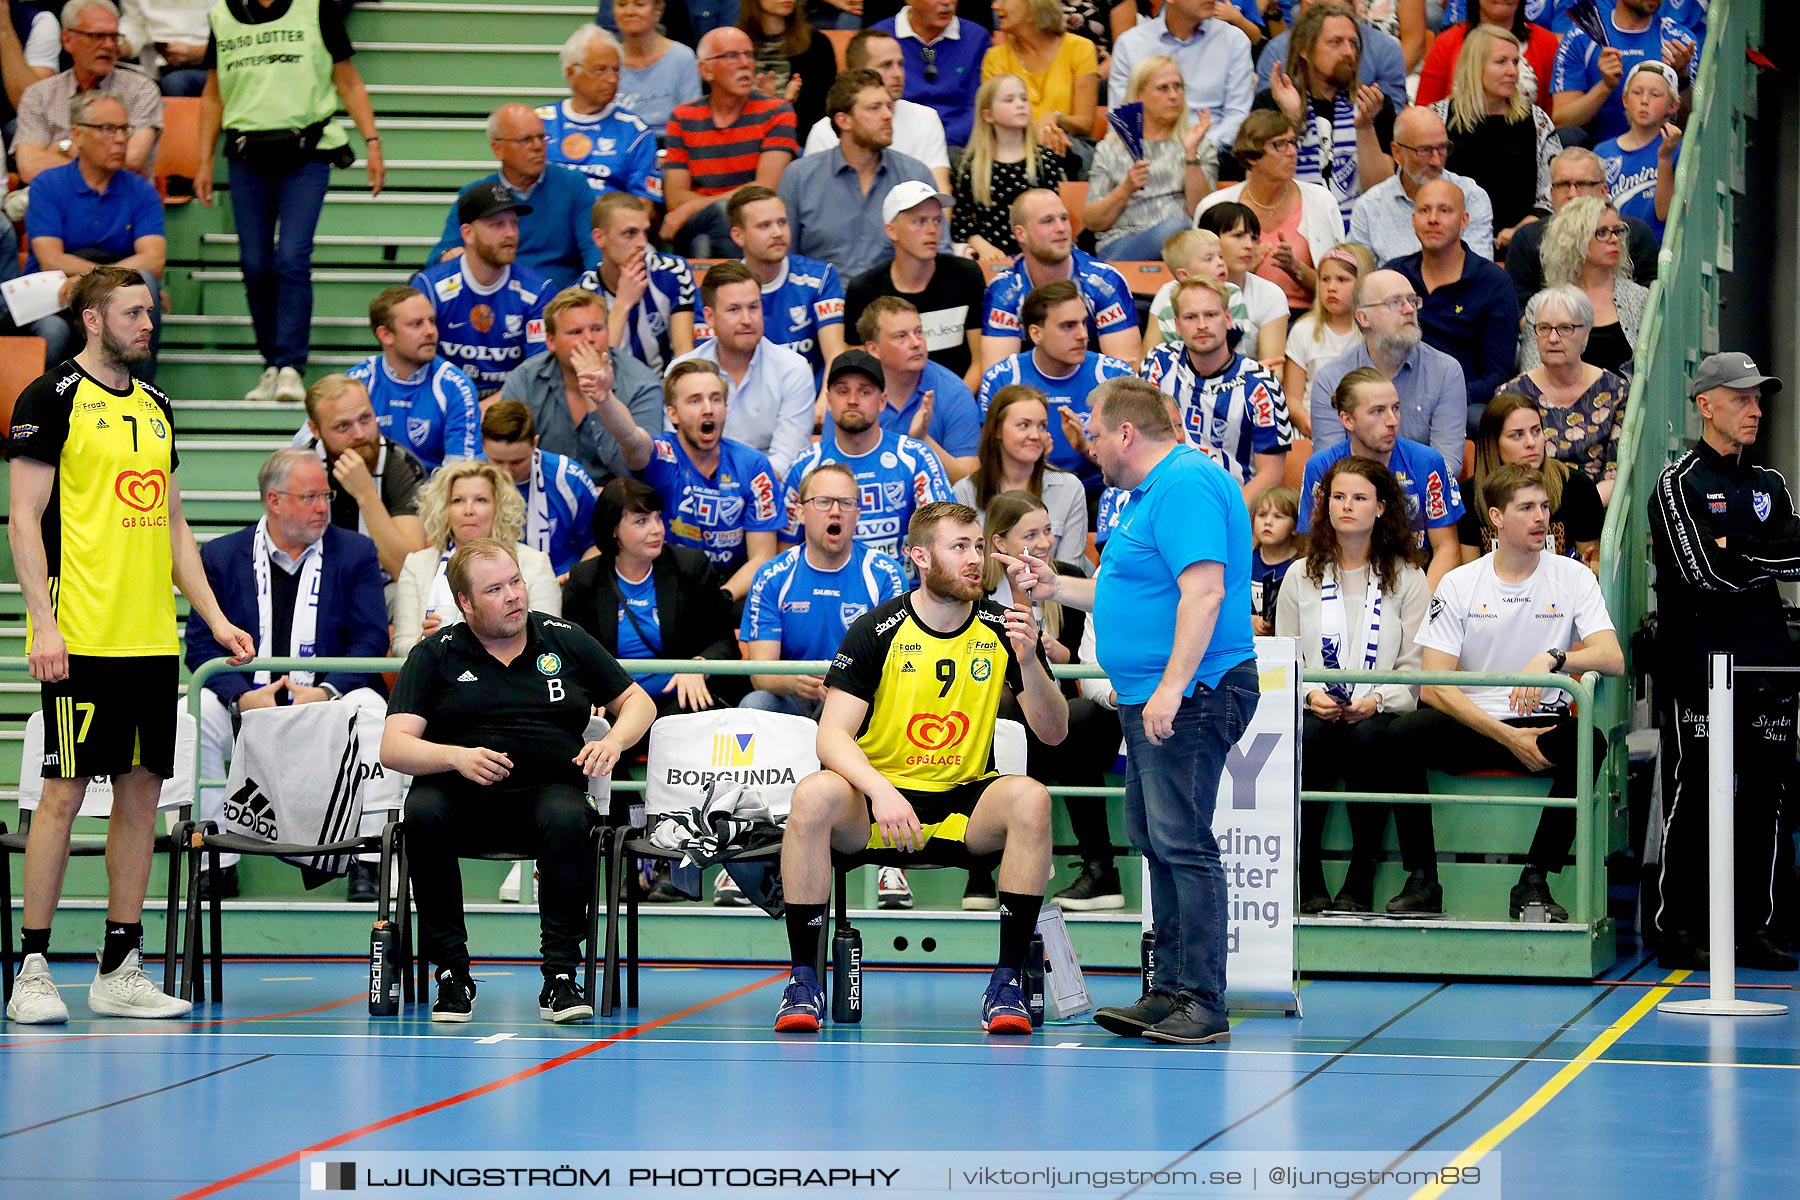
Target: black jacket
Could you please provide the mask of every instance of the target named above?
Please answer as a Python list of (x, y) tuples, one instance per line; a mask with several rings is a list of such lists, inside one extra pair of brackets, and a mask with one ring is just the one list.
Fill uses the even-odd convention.
[[(652, 565), (664, 658), (737, 659), (739, 655), (730, 602), (703, 552), (668, 544)], [(593, 558), (581, 561), (571, 570), (563, 592), (563, 617), (588, 632), (610, 652), (617, 655), (620, 598), (612, 559)]]
[(1662, 473), (1650, 501), (1649, 514), (1657, 581), (1660, 634), (1670, 668), (1685, 672), (1703, 669), (1698, 657), (1708, 651), (1731, 651), (1752, 665), (1786, 664), (1794, 660), (1776, 580), (1800, 579), (1800, 525), (1783, 477), (1775, 470), (1722, 455), (1703, 442)]

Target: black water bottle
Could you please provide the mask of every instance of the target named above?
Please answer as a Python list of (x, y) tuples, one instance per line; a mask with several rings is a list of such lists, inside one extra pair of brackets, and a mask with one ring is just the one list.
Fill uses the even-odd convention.
[(1140, 956), (1143, 990), (1146, 994), (1153, 990), (1155, 967), (1155, 949), (1154, 928), (1145, 930), (1141, 937)]
[(843, 926), (836, 930), (833, 938), (832, 971), (832, 1020), (840, 1025), (860, 1023), (862, 1015), (862, 944), (860, 932), (852, 926)]
[(1034, 932), (1029, 945), (1025, 963), (1023, 985), (1032, 1027), (1036, 1029), (1042, 1026), (1045, 1015), (1045, 983), (1046, 973), (1044, 941), (1041, 934)]
[(397, 961), (398, 940), (396, 927), (388, 920), (379, 920), (374, 925), (371, 936), (369, 979), (369, 1012), (371, 1016), (394, 1016), (398, 1013), (401, 982), (401, 972)]

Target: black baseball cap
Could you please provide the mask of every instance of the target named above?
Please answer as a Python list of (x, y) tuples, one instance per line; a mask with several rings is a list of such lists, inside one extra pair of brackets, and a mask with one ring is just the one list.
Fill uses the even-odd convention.
[(863, 349), (850, 349), (839, 354), (833, 361), (827, 377), (827, 386), (834, 384), (843, 374), (860, 373), (871, 379), (878, 388), (885, 389), (885, 375), (879, 360)]
[(521, 216), (533, 212), (532, 207), (522, 201), (499, 180), (471, 186), (459, 196), (457, 207), (459, 224), (465, 224), (509, 210), (517, 211)]

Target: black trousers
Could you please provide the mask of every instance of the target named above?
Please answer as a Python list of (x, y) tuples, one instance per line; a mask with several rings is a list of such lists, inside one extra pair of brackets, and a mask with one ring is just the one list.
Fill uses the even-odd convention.
[(459, 855), (506, 851), (534, 857), (538, 865), (542, 955), (544, 974), (573, 973), (582, 960), (581, 952), (595, 867), (594, 845), (589, 832), (594, 820), (584, 790), (560, 783), (528, 791), (497, 791), (440, 776), (415, 780), (404, 805), (405, 849), (418, 912), (420, 951), (435, 964), (465, 971), (469, 962)]
[[(1117, 758), (1121, 735), (1118, 713), (1082, 696), (1070, 699), (1067, 737), (1057, 746), (1045, 745), (1031, 730), (1016, 700), (1008, 694), (1001, 701), (998, 718), (1016, 720), (1026, 727), (1028, 774), (1049, 786), (1103, 787), (1106, 772)], [(1115, 857), (1107, 817), (1107, 800), (1102, 797), (1071, 797), (1063, 800), (1083, 863), (1110, 864)]]
[[(1777, 847), (1783, 823), (1783, 798), (1795, 775), (1796, 696), (1786, 677), (1737, 676), (1734, 688), (1734, 746), (1735, 924), (1739, 936), (1769, 929), (1774, 916), (1778, 864), (1792, 865)], [(1685, 672), (1657, 682), (1664, 697), (1663, 728), (1667, 737), (1662, 754), (1664, 833), (1657, 928), (1664, 934), (1677, 933), (1704, 940), (1709, 927), (1708, 700), (1704, 675)]]
[[(1484, 770), (1523, 770), (1522, 764), (1504, 745), (1472, 729), (1442, 711), (1422, 706), (1417, 711), (1397, 717), (1392, 730), (1412, 769), (1433, 769), (1462, 773)], [(1551, 780), (1553, 795), (1574, 796), (1577, 790), (1576, 761), (1579, 721), (1571, 715), (1516, 718), (1503, 722), (1509, 725), (1550, 730), (1538, 739), (1539, 751), (1552, 765), (1535, 776)], [(1526, 859), (1530, 864), (1548, 872), (1560, 871), (1570, 863), (1576, 828), (1574, 808), (1544, 808)], [(1593, 731), (1593, 761), (1596, 771), (1605, 751), (1604, 739)]]
[[(1394, 735), (1394, 726), (1403, 714), (1380, 713), (1355, 724), (1328, 722), (1307, 710), (1303, 715), (1301, 758), (1302, 790), (1327, 791), (1341, 783), (1348, 791), (1408, 793), (1425, 790), (1424, 770), (1413, 765)], [(1351, 861), (1343, 890), (1369, 904), (1389, 811), (1393, 811), (1403, 862), (1408, 871), (1423, 870), (1436, 874), (1429, 805), (1413, 803), (1389, 804), (1366, 802), (1345, 805), (1352, 833)], [(1328, 895), (1320, 855), (1329, 802), (1313, 801), (1301, 805), (1299, 862), (1301, 897)]]

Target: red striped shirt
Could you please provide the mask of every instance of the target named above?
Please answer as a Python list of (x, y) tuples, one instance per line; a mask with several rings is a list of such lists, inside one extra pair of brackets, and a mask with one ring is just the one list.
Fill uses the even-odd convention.
[(784, 101), (752, 95), (738, 119), (722, 128), (716, 124), (710, 104), (704, 100), (675, 107), (667, 129), (664, 169), (682, 169), (690, 172), (690, 187), (700, 195), (716, 195), (755, 181), (759, 155), (766, 151), (784, 151), (796, 159), (800, 152), (796, 134), (796, 118), (792, 107)]

